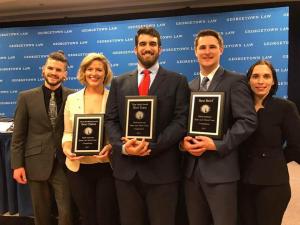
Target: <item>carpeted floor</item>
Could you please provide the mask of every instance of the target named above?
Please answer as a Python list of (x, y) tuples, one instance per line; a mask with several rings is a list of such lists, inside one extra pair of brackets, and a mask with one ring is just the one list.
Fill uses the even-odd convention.
[(34, 225), (34, 222), (32, 218), (16, 216), (0, 216), (0, 224), (3, 225)]
[[(300, 225), (300, 166), (296, 163), (293, 162), (288, 165), (290, 174), (290, 180), (292, 191), (292, 197), (287, 210), (284, 216), (283, 220), (282, 225)], [(34, 225), (33, 218), (14, 216), (0, 216), (0, 225)], [(57, 224), (54, 220), (53, 225)]]

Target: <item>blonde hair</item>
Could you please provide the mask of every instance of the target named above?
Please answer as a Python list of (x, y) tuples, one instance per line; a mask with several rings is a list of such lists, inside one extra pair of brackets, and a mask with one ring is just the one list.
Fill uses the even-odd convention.
[(105, 86), (109, 85), (111, 81), (113, 76), (112, 71), (110, 66), (110, 62), (108, 60), (103, 54), (95, 53), (90, 53), (84, 57), (80, 64), (80, 66), (77, 74), (77, 78), (81, 84), (86, 85), (86, 81), (85, 72), (86, 70), (90, 65), (93, 61), (97, 60), (103, 63), (105, 71), (105, 76), (103, 84)]

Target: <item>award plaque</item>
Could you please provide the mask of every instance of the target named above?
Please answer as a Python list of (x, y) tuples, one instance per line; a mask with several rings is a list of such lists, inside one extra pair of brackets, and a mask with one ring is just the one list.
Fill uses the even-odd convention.
[(224, 92), (192, 92), (191, 94), (189, 115), (188, 126), (188, 134), (192, 136), (206, 136), (210, 137), (214, 139), (218, 139), (222, 138), (223, 113), (224, 109)]
[(125, 112), (125, 137), (129, 138), (146, 139), (147, 141), (151, 141), (155, 139), (155, 122), (156, 118), (157, 96), (125, 96), (126, 103)]
[(102, 148), (103, 138), (104, 115), (105, 114), (75, 114), (74, 117), (73, 135), (72, 148), (72, 152), (78, 156), (83, 155), (98, 155)]

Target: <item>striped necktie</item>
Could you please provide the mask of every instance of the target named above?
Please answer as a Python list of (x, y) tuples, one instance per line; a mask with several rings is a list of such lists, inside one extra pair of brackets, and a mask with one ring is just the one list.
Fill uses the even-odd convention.
[(48, 112), (49, 118), (51, 122), (52, 127), (55, 128), (55, 121), (57, 117), (57, 107), (55, 95), (55, 92), (51, 92), (51, 95), (49, 103), (49, 110)]
[(200, 85), (200, 91), (207, 91), (208, 87), (208, 83), (209, 79), (208, 77), (203, 77), (203, 78)]

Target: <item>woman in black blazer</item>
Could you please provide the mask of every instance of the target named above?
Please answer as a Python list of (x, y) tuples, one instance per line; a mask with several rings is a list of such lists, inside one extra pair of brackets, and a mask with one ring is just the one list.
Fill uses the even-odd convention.
[(271, 63), (265, 60), (260, 60), (251, 66), (247, 74), (247, 78), (252, 92), (258, 119), (258, 126), (256, 130), (248, 140), (242, 144), (240, 155), (241, 179), (239, 189), (239, 201), (240, 219), (241, 225), (280, 225), (291, 196), (288, 169), (286, 164), (290, 161), (295, 161), (300, 162), (300, 119), (298, 111), (295, 104), (288, 100), (273, 97), (277, 90), (278, 86), (278, 82), (276, 72)]

